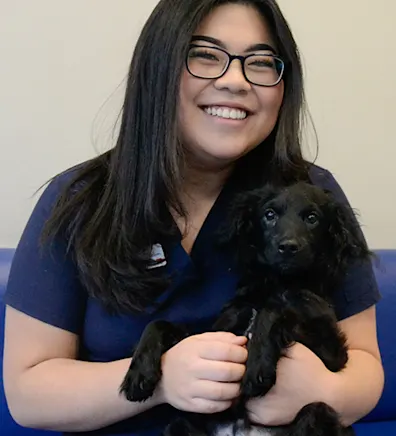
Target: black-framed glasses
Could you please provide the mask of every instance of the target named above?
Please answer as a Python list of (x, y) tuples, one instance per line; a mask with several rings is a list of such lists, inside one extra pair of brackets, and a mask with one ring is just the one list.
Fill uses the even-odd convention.
[(191, 44), (187, 55), (186, 62), (189, 73), (195, 77), (205, 79), (217, 79), (223, 76), (227, 71), (231, 62), (235, 59), (240, 60), (244, 76), (247, 81), (255, 85), (269, 87), (276, 86), (282, 79), (285, 69), (285, 64), (281, 58), (272, 54), (252, 54), (245, 56), (232, 55), (220, 48), (201, 45)]

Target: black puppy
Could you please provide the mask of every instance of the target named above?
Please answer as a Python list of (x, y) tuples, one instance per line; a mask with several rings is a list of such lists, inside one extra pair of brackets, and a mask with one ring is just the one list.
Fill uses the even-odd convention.
[[(350, 429), (343, 428), (334, 410), (324, 403), (316, 403), (305, 406), (290, 425), (279, 427), (251, 426), (246, 419), (244, 405), (251, 398), (262, 396), (275, 384), (277, 363), (289, 346), (295, 342), (301, 342), (319, 356), (329, 370), (336, 372), (342, 369), (347, 361), (347, 351), (345, 338), (337, 326), (337, 321), (332, 305), (332, 293), (341, 285), (348, 267), (353, 263), (369, 261), (371, 256), (351, 209), (335, 201), (332, 195), (313, 185), (301, 182), (287, 187), (266, 187), (240, 194), (232, 206), (228, 220), (220, 236), (220, 244), (227, 249), (233, 247), (242, 278), (234, 299), (227, 304), (213, 327), (213, 331), (228, 331), (249, 337), (246, 371), (241, 384), (241, 394), (236, 406), (223, 413), (211, 415), (186, 414), (168, 427), (166, 433), (173, 436), (227, 435), (232, 434), (246, 435), (256, 433), (263, 435), (289, 436), (338, 436), (350, 434)], [(134, 353), (134, 359), (120, 389), (130, 401), (144, 401), (152, 395), (161, 375), (161, 355), (189, 334), (183, 328), (162, 320), (148, 324)]]

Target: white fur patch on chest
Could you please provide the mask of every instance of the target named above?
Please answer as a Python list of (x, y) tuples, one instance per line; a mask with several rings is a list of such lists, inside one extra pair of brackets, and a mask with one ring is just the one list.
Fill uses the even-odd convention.
[(249, 339), (247, 340), (251, 340), (252, 336), (252, 330), (258, 313), (256, 309), (252, 309), (252, 313), (251, 318), (249, 324), (244, 333), (244, 335)]
[(212, 436), (276, 436), (276, 430), (274, 429), (267, 428), (254, 426), (250, 426), (248, 429), (244, 429), (241, 425), (237, 425), (236, 431), (234, 434), (234, 423), (230, 423), (223, 425), (219, 425), (213, 433)]

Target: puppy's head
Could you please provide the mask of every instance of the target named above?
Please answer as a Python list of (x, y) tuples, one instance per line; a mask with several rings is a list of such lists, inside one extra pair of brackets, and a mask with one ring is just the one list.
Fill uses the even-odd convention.
[(333, 270), (346, 264), (354, 257), (364, 257), (369, 253), (352, 211), (347, 207), (335, 201), (331, 194), (307, 183), (298, 183), (284, 188), (267, 186), (261, 189), (242, 194), (237, 199), (231, 211), (229, 223), (222, 239), (232, 243), (238, 252), (237, 256), (240, 263), (247, 265), (251, 263), (268, 266), (283, 274), (291, 274), (302, 273), (309, 268), (326, 265)]

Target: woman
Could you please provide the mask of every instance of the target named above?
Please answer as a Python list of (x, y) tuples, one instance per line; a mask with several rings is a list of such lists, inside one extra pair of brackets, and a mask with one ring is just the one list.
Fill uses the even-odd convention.
[[(119, 138), (114, 149), (56, 177), (42, 195), (28, 223), (15, 254), (6, 297), (5, 387), (10, 409), (16, 421), (24, 426), (93, 434), (158, 434), (180, 410), (209, 413), (227, 409), (237, 396), (246, 358), (245, 339), (221, 332), (206, 334), (223, 304), (232, 297), (238, 280), (230, 254), (217, 251), (213, 243), (214, 235), (235, 192), (274, 179), (283, 182), (310, 178), (313, 182), (333, 191), (341, 200), (347, 201), (331, 174), (304, 161), (299, 140), (303, 90), (301, 66), (295, 42), (275, 1), (161, 0), (140, 36), (131, 65)], [(348, 426), (374, 408), (383, 387), (383, 374), (376, 337), (375, 305), (379, 297), (370, 265), (353, 267), (342, 289), (335, 290), (335, 303), (340, 325), (347, 336), (350, 349), (348, 366), (341, 374), (330, 373), (316, 356), (301, 344), (295, 344), (278, 366), (278, 382), (266, 397), (249, 402), (252, 421), (275, 426), (291, 421), (304, 404), (322, 399), (334, 407)], [(193, 334), (163, 355), (163, 378), (154, 396), (144, 404), (129, 403), (118, 391), (131, 361), (131, 352), (146, 324), (155, 318), (188, 323)]]

